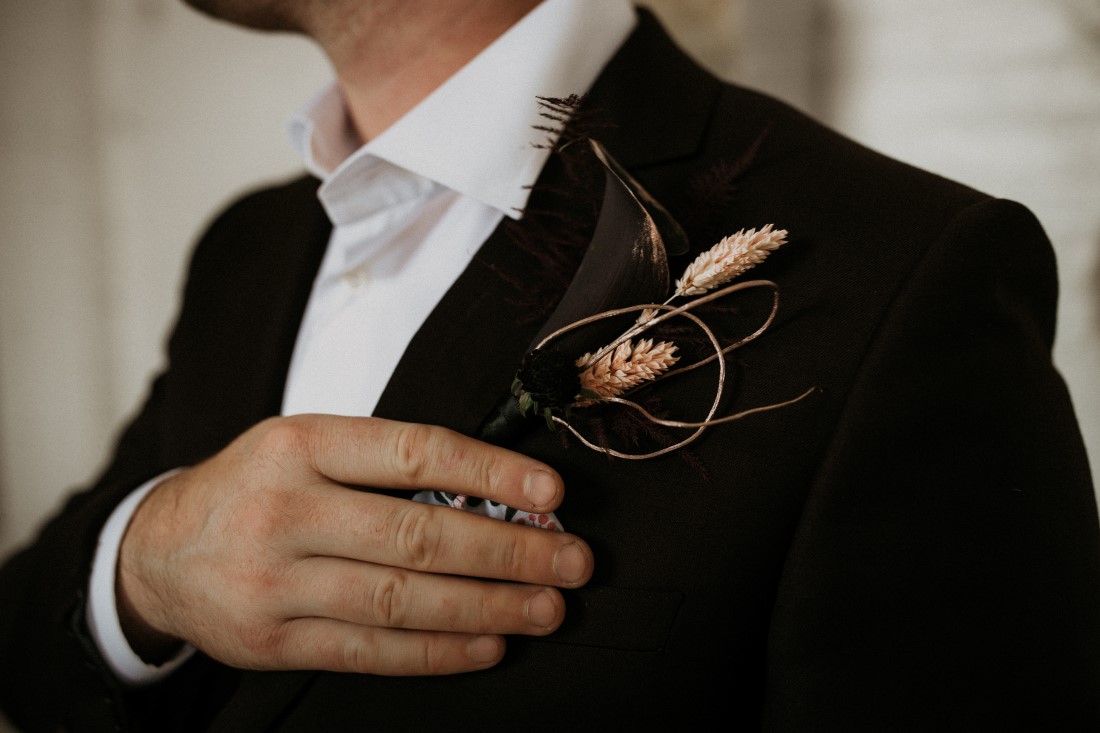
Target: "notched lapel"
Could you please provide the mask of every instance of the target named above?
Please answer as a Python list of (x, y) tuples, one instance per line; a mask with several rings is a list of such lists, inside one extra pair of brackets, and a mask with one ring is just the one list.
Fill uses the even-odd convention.
[(526, 253), (514, 245), (515, 228), (530, 226), (529, 217), (519, 221), (505, 220), (484, 244), (469, 266), (448, 291), (410, 342), (376, 407), (375, 416), (444, 426), (468, 434), (472, 434), (511, 382), (516, 367), (532, 336), (534, 326), (521, 326), (509, 277), (517, 277), (531, 268)]

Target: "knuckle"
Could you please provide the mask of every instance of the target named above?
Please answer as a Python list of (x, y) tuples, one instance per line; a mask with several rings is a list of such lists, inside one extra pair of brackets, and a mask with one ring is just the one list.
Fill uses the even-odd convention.
[(403, 601), (406, 587), (406, 577), (403, 572), (396, 570), (390, 570), (370, 589), (367, 605), (371, 612), (374, 625), (379, 625), (390, 628), (404, 628), (406, 623), (406, 605)]
[(279, 564), (269, 564), (256, 560), (248, 565), (246, 569), (247, 575), (242, 584), (247, 602), (252, 609), (271, 609), (273, 602), (284, 596), (287, 590), (287, 579), (284, 567)]
[(270, 504), (258, 502), (243, 503), (235, 518), (235, 533), (240, 537), (252, 538), (265, 544), (273, 537), (278, 534), (279, 513), (273, 510)]
[(439, 551), (439, 538), (435, 530), (431, 514), (426, 506), (409, 502), (409, 506), (400, 509), (395, 521), (394, 540), (395, 547), (405, 566), (417, 570), (430, 569)]
[(476, 462), (475, 466), (474, 485), (489, 488), (492, 495), (497, 496), (501, 495), (503, 488), (501, 485), (501, 472), (495, 462), (491, 460), (481, 460)]
[(432, 637), (427, 640), (422, 647), (420, 662), (421, 667), (426, 675), (441, 675), (450, 671), (448, 661), (451, 656), (451, 649), (438, 637)]
[(433, 455), (441, 474), (456, 478), (462, 483), (472, 487), (489, 488), (499, 493), (500, 473), (499, 466), (491, 453), (487, 453), (483, 444), (461, 441), (437, 441), (437, 446)]
[(270, 419), (262, 424), (262, 444), (265, 450), (276, 458), (287, 458), (308, 455), (312, 438), (312, 432), (307, 421), (295, 417)]
[(231, 568), (226, 571), (224, 588), (225, 596), (221, 602), (223, 610), (232, 612), (237, 625), (250, 629), (249, 633), (263, 633), (267, 624), (274, 623), (279, 615), (280, 600), (286, 596), (288, 588), (286, 574), (280, 566), (254, 560), (233, 563)]
[(255, 496), (239, 504), (235, 517), (235, 530), (239, 537), (246, 537), (258, 542), (263, 546), (270, 546), (283, 537), (288, 530), (293, 525), (296, 514), (294, 497), (289, 492), (281, 490), (268, 490), (261, 496)]
[(282, 624), (273, 624), (257, 623), (243, 626), (239, 633), (241, 647), (245, 651), (247, 656), (258, 662), (279, 664), (285, 654), (286, 640), (286, 626)]
[(502, 574), (508, 578), (520, 578), (529, 571), (531, 566), (529, 549), (521, 533), (512, 532), (502, 535), (493, 547), (495, 555), (493, 559)]
[(340, 658), (336, 668), (344, 671), (356, 673), (367, 673), (373, 671), (378, 665), (378, 654), (365, 640), (361, 635), (351, 633), (340, 647)]
[(393, 449), (391, 453), (395, 472), (411, 485), (417, 485), (429, 463), (429, 448), (433, 433), (433, 429), (429, 426), (417, 424), (405, 424), (396, 429), (393, 439)]

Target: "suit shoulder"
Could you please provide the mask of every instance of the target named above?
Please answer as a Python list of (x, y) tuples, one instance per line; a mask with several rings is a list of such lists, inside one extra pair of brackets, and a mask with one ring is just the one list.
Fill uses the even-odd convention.
[(992, 197), (962, 183), (902, 161), (870, 147), (783, 101), (755, 90), (731, 84), (724, 84), (718, 98), (715, 121), (708, 144), (716, 149), (731, 145), (743, 149), (749, 141), (729, 133), (735, 130), (748, 130), (762, 137), (757, 164), (769, 166), (777, 176), (786, 178), (803, 191), (812, 191), (833, 206), (897, 206), (924, 218), (947, 219), (962, 209)]
[(320, 182), (312, 176), (302, 175), (283, 181), (257, 186), (240, 194), (212, 216), (205, 227), (197, 245), (193, 262), (204, 259), (207, 252), (219, 259), (233, 253), (241, 253), (257, 246), (276, 246), (294, 235), (300, 238), (316, 234), (315, 230), (327, 226), (327, 219), (316, 195)]
[[(830, 296), (847, 302), (851, 292), (867, 287), (883, 295), (883, 308), (925, 262), (942, 261), (945, 268), (994, 256), (1024, 263), (1046, 276), (1052, 274), (1050, 245), (1035, 216), (1022, 205), (1003, 200), (869, 148), (778, 99), (744, 88), (724, 84), (718, 95), (712, 124), (708, 129), (701, 160), (737, 163), (740, 171), (717, 219), (721, 226), (705, 232), (704, 243), (742, 227), (760, 227), (770, 222), (791, 232), (791, 251), (799, 251), (802, 256), (769, 259), (766, 271), (776, 280), (782, 274), (794, 288), (817, 290), (830, 283)], [(853, 309), (871, 315), (874, 309), (852, 302)], [(991, 238), (999, 243), (995, 250), (984, 245)]]
[(310, 267), (319, 261), (331, 230), (331, 225), (316, 195), (319, 181), (311, 176), (299, 176), (278, 183), (256, 187), (240, 195), (212, 217), (192, 253), (187, 273), (184, 296), (185, 302), (196, 300), (195, 294), (209, 295), (211, 289), (256, 279), (258, 270), (289, 272), (305, 263)]
[(242, 225), (255, 226), (259, 222), (273, 219), (280, 221), (309, 215), (318, 207), (316, 193), (320, 183), (316, 178), (308, 175), (300, 175), (289, 179), (255, 186), (239, 194), (214, 215), (207, 227), (208, 234), (221, 228), (234, 227)]

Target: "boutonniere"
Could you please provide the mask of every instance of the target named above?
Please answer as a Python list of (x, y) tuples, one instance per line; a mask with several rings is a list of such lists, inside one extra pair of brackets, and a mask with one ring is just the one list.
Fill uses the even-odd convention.
[[(542, 420), (550, 430), (565, 429), (589, 448), (617, 458), (637, 460), (658, 457), (689, 445), (711, 427), (767, 410), (788, 406), (811, 395), (813, 388), (780, 403), (759, 406), (728, 415), (719, 414), (728, 381), (727, 354), (759, 338), (773, 322), (779, 307), (779, 286), (771, 280), (739, 278), (786, 243), (788, 232), (770, 223), (728, 235), (695, 258), (671, 286), (667, 252), (687, 252), (686, 234), (672, 216), (595, 140), (588, 141), (604, 168), (606, 180), (603, 204), (591, 245), (561, 302), (519, 365), (508, 396), (478, 436), (491, 442), (503, 443), (533, 417)], [(653, 450), (633, 452), (592, 439), (575, 423), (585, 410), (611, 405), (631, 411), (654, 426), (691, 431), (688, 435)], [(672, 419), (655, 415), (632, 396), (661, 382), (713, 363), (718, 367), (714, 385), (705, 399), (706, 413), (698, 419)], [(742, 291), (762, 288), (771, 291), (771, 308), (755, 330), (724, 343), (699, 310)], [(709, 353), (686, 364), (677, 341), (659, 336), (663, 326), (678, 319), (687, 323), (706, 344)]]
[[(779, 303), (779, 286), (771, 280), (740, 280), (741, 276), (787, 242), (787, 231), (768, 224), (728, 235), (695, 258), (673, 284), (669, 273), (668, 256), (686, 254), (690, 248), (683, 228), (596, 140), (587, 141), (605, 173), (604, 195), (593, 237), (567, 290), (519, 364), (509, 390), (475, 436), (483, 441), (508, 446), (537, 425), (574, 435), (584, 446), (612, 457), (635, 460), (658, 457), (688, 446), (711, 427), (739, 420), (753, 414), (792, 405), (814, 393), (815, 387), (780, 403), (757, 406), (731, 414), (719, 415), (728, 382), (727, 354), (761, 337), (776, 317)], [(586, 413), (604, 408), (627, 410), (647, 425), (690, 432), (655, 449), (635, 452), (586, 435), (577, 423)], [(672, 419), (654, 414), (635, 396), (675, 377), (711, 364), (717, 370), (702, 419)], [(765, 289), (771, 292), (770, 309), (751, 332), (725, 342), (708, 322), (705, 308), (745, 290)], [(490, 501), (438, 491), (422, 491), (415, 497), (418, 501), (461, 509), (508, 521), (561, 531), (562, 527), (555, 513), (534, 514)], [(689, 361), (683, 358), (676, 338), (664, 338), (665, 328), (675, 321), (686, 321), (709, 353)]]

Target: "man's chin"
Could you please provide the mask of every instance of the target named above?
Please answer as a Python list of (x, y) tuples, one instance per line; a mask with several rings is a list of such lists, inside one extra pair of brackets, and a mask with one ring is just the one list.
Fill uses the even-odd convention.
[(213, 18), (256, 30), (271, 31), (297, 32), (301, 29), (294, 16), (295, 0), (229, 0), (183, 0), (185, 4), (200, 12)]

